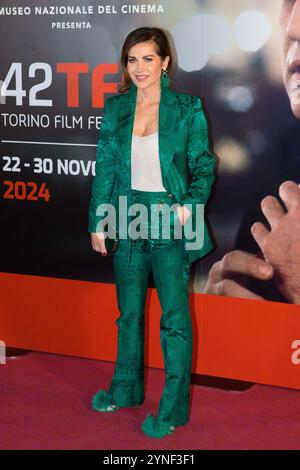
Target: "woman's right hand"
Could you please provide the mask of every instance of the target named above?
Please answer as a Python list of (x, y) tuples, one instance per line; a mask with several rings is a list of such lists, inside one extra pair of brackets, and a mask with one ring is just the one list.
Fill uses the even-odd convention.
[(91, 233), (91, 241), (93, 250), (97, 251), (95, 252), (99, 252), (104, 256), (108, 255), (107, 254), (107, 251), (105, 245), (105, 240), (104, 233), (102, 232), (97, 232), (95, 233)]

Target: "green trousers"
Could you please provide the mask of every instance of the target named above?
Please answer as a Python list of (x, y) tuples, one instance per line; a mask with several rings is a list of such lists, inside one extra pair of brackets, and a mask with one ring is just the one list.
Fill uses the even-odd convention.
[[(147, 238), (139, 238), (133, 241), (131, 257), (129, 262), (117, 251), (113, 258), (117, 298), (120, 315), (117, 320), (118, 332), (118, 348), (115, 369), (109, 391), (111, 402), (121, 407), (129, 407), (142, 404), (144, 400), (144, 311), (145, 301), (148, 285), (148, 277), (151, 269), (162, 310), (162, 314), (160, 322), (160, 337), (165, 369), (165, 383), (157, 415), (157, 420), (171, 425), (184, 425), (189, 421), (190, 403), (190, 382), (192, 359), (192, 327), (189, 306), (189, 289), (190, 265), (188, 256), (184, 247), (184, 239), (174, 239), (174, 219), (179, 216), (170, 217), (170, 237), (162, 239), (162, 214), (158, 221), (159, 229), (159, 238), (151, 238), (151, 224), (149, 220)], [(170, 198), (166, 192), (148, 192), (133, 190), (134, 202), (143, 203), (150, 210), (150, 205), (161, 203), (171, 205), (175, 200)], [(119, 243), (126, 243), (128, 240), (120, 240)]]

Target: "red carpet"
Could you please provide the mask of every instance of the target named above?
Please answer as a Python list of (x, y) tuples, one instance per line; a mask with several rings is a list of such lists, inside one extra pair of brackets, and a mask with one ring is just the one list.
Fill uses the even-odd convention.
[(114, 413), (97, 413), (90, 409), (90, 397), (100, 388), (107, 388), (114, 368), (113, 363), (40, 353), (29, 353), (24, 356), (8, 358), (6, 365), (0, 365), (0, 386), (1, 392), (0, 415), (1, 420), (0, 435), (0, 449), (122, 449), (164, 449), (168, 450), (223, 449), (300, 449), (299, 423), (300, 419), (300, 398), (299, 391), (259, 385), (255, 385), (246, 391), (238, 392), (226, 391), (199, 386), (192, 386), (192, 404), (191, 419), (188, 425), (177, 428), (174, 434), (161, 440), (148, 438), (142, 433), (140, 426), (147, 413), (156, 412), (164, 382), (164, 370), (146, 369), (146, 400), (140, 409), (124, 409)]

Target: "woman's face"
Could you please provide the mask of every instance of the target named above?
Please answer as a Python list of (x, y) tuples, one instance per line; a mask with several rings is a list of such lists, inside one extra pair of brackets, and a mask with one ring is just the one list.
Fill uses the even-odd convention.
[(138, 88), (145, 89), (155, 84), (159, 84), (162, 69), (166, 69), (169, 61), (169, 55), (163, 61), (156, 51), (157, 46), (154, 42), (148, 41), (139, 43), (131, 47), (128, 54), (127, 70), (131, 79)]

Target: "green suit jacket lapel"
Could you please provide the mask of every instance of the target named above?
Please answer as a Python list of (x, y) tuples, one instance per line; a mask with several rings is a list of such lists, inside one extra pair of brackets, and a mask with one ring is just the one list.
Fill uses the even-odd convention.
[[(165, 177), (171, 164), (176, 147), (178, 132), (178, 128), (180, 121), (180, 107), (174, 93), (168, 87), (161, 87), (161, 95), (159, 107), (159, 123), (158, 127), (159, 137), (159, 155), (162, 174), (163, 185), (166, 187), (166, 182)], [(128, 187), (131, 188), (131, 145), (133, 128), (134, 122), (137, 93), (137, 89), (136, 85), (132, 83), (129, 91), (121, 96), (118, 117), (118, 133), (122, 156), (126, 170), (126, 175)]]

